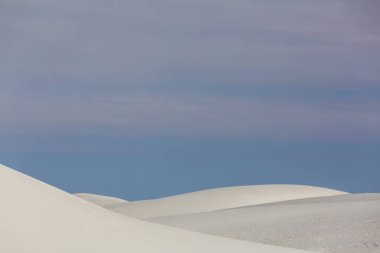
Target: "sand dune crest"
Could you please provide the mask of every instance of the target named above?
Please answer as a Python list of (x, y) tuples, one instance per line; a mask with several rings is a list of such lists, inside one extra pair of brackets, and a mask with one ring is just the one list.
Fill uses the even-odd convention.
[(143, 253), (163, 252), (168, 253), (228, 253), (232, 252), (247, 253), (300, 253), (304, 251), (234, 240), (181, 230), (130, 218), (119, 215), (90, 203), (4, 166), (0, 165), (0, 198), (1, 202), (0, 215), (0, 252), (5, 253), (114, 253), (136, 252)]
[(129, 202), (127, 205), (122, 203), (110, 207), (110, 210), (126, 215), (139, 218), (148, 218), (173, 215), (211, 211), (230, 208), (288, 200), (314, 197), (338, 195), (347, 193), (335, 190), (317, 187), (300, 185), (257, 185), (253, 186), (244, 186), (220, 188), (195, 192), (157, 199), (150, 200)]

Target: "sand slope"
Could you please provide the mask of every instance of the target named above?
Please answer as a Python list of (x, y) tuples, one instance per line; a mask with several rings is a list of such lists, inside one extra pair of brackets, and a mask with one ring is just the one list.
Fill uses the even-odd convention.
[(85, 193), (76, 193), (75, 196), (99, 206), (105, 207), (118, 204), (125, 204), (129, 202), (123, 199), (107, 196), (93, 194)]
[(110, 207), (110, 210), (126, 215), (139, 218), (147, 218), (172, 215), (210, 211), (230, 208), (288, 200), (324, 196), (328, 196), (342, 194), (347, 194), (344, 192), (312, 186), (294, 185), (258, 185), (254, 186), (248, 186), (230, 187), (207, 190), (157, 199), (150, 200), (129, 202), (127, 205), (123, 204), (118, 204)]
[(71, 195), (4, 166), (0, 165), (0, 198), (1, 202), (0, 215), (0, 253), (122, 253), (129, 252), (148, 253), (152, 252), (175, 253), (193, 253), (197, 252), (212, 253), (228, 253), (232, 252), (251, 253), (294, 253), (302, 251), (240, 241), (191, 232), (150, 223), (119, 215)]
[(149, 219), (152, 221), (206, 233), (244, 240), (323, 252), (340, 253), (380, 253), (380, 194), (348, 194), (343, 195), (296, 200), (246, 207), (203, 213), (182, 215)]

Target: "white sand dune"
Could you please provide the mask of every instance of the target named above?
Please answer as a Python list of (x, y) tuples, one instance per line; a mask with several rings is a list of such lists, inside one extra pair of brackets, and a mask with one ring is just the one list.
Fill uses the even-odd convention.
[(0, 165), (0, 253), (123, 253), (127, 252), (150, 253), (229, 253), (233, 252), (246, 253), (299, 253), (303, 251), (235, 240), (187, 231), (156, 224), (150, 223), (119, 215), (69, 194), (4, 166)]
[(85, 193), (76, 193), (75, 196), (99, 206), (106, 207), (118, 204), (125, 204), (129, 201), (122, 199), (108, 196), (100, 195)]
[(245, 207), (202, 213), (153, 218), (148, 220), (159, 223), (211, 234), (244, 240), (315, 251), (335, 253), (380, 253), (380, 194), (347, 194), (338, 196), (322, 197), (296, 200), (253, 206)]
[(230, 187), (207, 190), (195, 192), (157, 199), (131, 202), (127, 204), (120, 204), (114, 205), (109, 209), (121, 214), (144, 219), (145, 218), (182, 214), (203, 212), (252, 205), (288, 200), (324, 196), (329, 196), (343, 194), (347, 193), (330, 189), (310, 186), (298, 185), (257, 185), (255, 186), (248, 186)]

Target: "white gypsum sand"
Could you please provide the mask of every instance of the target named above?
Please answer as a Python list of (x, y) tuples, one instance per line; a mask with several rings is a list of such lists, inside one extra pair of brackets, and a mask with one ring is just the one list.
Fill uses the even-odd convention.
[(261, 244), (246, 242), (192, 232), (150, 223), (119, 215), (110, 211), (90, 203), (30, 177), (4, 166), (0, 165), (0, 198), (1, 202), (0, 215), (0, 253), (104, 253), (108, 252), (117, 253), (133, 252), (146, 253), (160, 252), (165, 253), (250, 253), (300, 253), (304, 251)]
[(347, 193), (335, 190), (317, 187), (300, 185), (256, 185), (254, 186), (246, 186), (230, 187), (207, 190), (178, 195), (164, 198), (140, 201), (129, 202), (128, 204), (117, 204), (110, 207), (110, 209), (121, 214), (139, 218), (147, 218), (181, 214), (203, 212), (252, 205), (288, 200), (324, 196), (338, 195)]
[(150, 221), (200, 232), (255, 242), (259, 242), (314, 251), (334, 253), (380, 253), (380, 194), (347, 194), (335, 196), (304, 199), (281, 202), (201, 213), (152, 218)]
[(85, 193), (76, 193), (75, 196), (92, 203), (100, 206), (105, 207), (117, 204), (125, 204), (129, 201), (122, 199), (108, 196), (100, 195)]

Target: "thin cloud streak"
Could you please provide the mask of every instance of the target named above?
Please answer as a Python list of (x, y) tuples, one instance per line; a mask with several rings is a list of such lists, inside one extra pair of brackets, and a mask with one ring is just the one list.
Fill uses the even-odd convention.
[(380, 120), (379, 103), (374, 102), (366, 104), (330, 104), (314, 106), (307, 104), (266, 101), (257, 101), (207, 96), (190, 97), (185, 94), (161, 94), (105, 95), (92, 96), (85, 99), (81, 96), (74, 96), (51, 98), (24, 97), (17, 100), (13, 99), (2, 98), (1, 114), (3, 123), (0, 128), (3, 135), (30, 134), (40, 135), (42, 133), (81, 133), (86, 134), (105, 133), (120, 134), (121, 136), (154, 134), (158, 135), (187, 136), (201, 135), (210, 136), (261, 137), (276, 138), (315, 139), (334, 139), (338, 138), (351, 139), (371, 139), (380, 135)]

